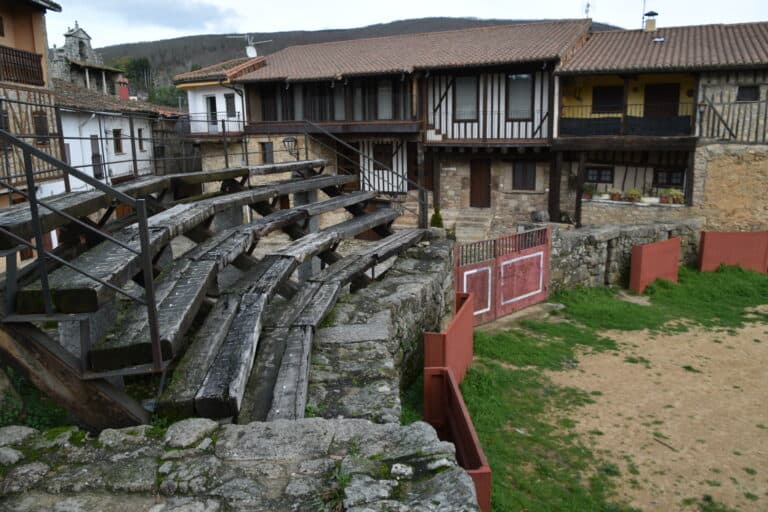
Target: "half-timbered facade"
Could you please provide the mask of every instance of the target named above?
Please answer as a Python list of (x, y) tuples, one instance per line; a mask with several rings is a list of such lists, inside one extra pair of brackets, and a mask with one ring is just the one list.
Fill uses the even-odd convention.
[(703, 216), (711, 227), (739, 229), (768, 226), (764, 213), (764, 183), (768, 177), (767, 121), (768, 117), (768, 23), (658, 28), (652, 23), (644, 30), (599, 32), (590, 35), (583, 47), (557, 69), (557, 119), (555, 125), (552, 216), (560, 216), (562, 212), (582, 225), (675, 219), (690, 216)]
[(263, 66), (234, 80), (246, 89), (249, 148), (267, 144), (279, 146), (283, 138), (308, 135), (306, 146), (318, 156), (331, 156), (337, 170), (359, 172), (362, 187), (389, 193), (405, 193), (419, 183), (432, 191), (431, 202), (450, 223), (463, 223), (470, 208), (487, 223), (481, 237), (494, 222), (507, 226), (529, 218), (532, 211), (546, 209), (550, 146), (553, 132), (554, 69), (561, 58), (569, 54), (586, 35), (590, 20), (521, 23), (521, 24), (290, 47), (267, 57)]

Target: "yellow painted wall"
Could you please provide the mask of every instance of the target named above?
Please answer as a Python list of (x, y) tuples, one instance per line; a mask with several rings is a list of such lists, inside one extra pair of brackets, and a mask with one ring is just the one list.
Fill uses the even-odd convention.
[[(620, 117), (619, 113), (613, 114), (605, 113), (591, 114), (593, 86), (621, 86), (625, 83), (621, 77), (610, 75), (596, 75), (594, 76), (577, 76), (563, 77), (561, 84), (562, 98), (561, 96), (562, 117)], [(646, 74), (637, 76), (628, 82), (629, 91), (628, 100), (632, 115), (643, 116), (643, 109), (645, 84), (657, 84), (680, 83), (680, 104), (679, 115), (692, 115), (696, 91), (696, 79), (694, 75), (688, 74)]]

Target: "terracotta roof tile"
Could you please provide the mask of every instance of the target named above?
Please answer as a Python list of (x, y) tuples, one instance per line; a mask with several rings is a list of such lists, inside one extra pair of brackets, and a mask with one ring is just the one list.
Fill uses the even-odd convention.
[(310, 80), (389, 73), (410, 72), (419, 69), (452, 68), (517, 63), (560, 59), (570, 48), (586, 34), (591, 24), (591, 19), (519, 23), (508, 25), (363, 39), (307, 45), (291, 46), (266, 57), (266, 64), (257, 70), (238, 77), (237, 81), (298, 80)]
[(698, 71), (710, 69), (732, 69), (768, 66), (768, 22), (725, 25), (723, 24), (660, 28), (650, 33), (642, 30), (597, 32), (591, 35), (585, 45), (562, 63), (558, 70), (560, 74), (656, 71)]
[(52, 82), (56, 105), (63, 107), (98, 112), (129, 112), (168, 115), (178, 115), (179, 112), (169, 107), (158, 106), (144, 101), (122, 100), (115, 96), (107, 95), (81, 87), (61, 79), (53, 79)]
[(208, 66), (194, 71), (179, 74), (174, 77), (174, 82), (178, 83), (204, 81), (227, 79), (231, 79), (245, 72), (252, 71), (264, 64), (265, 58), (261, 57), (252, 58), (244, 57), (226, 61)]

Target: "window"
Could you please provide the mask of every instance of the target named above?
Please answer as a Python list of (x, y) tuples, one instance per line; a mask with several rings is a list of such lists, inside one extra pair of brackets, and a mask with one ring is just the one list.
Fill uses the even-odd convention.
[(533, 76), (530, 74), (512, 74), (507, 76), (507, 119), (512, 120), (530, 120), (533, 116)]
[(657, 188), (683, 188), (685, 171), (681, 169), (655, 169), (654, 171), (653, 186)]
[(393, 119), (393, 90), (391, 80), (381, 80), (378, 82), (377, 93), (377, 119), (382, 120), (389, 120)]
[(513, 190), (536, 190), (536, 169), (535, 162), (529, 161), (513, 162)]
[(454, 91), (454, 121), (476, 121), (478, 118), (478, 81), (476, 76), (464, 76), (455, 78)]
[(590, 183), (609, 184), (613, 184), (614, 178), (614, 167), (587, 167), (585, 171), (586, 178), (586, 182)]
[(227, 115), (228, 118), (233, 118), (237, 117), (237, 112), (235, 104), (235, 94), (233, 93), (224, 95), (225, 102)]
[(752, 86), (739, 86), (738, 89), (736, 102), (743, 102), (760, 101), (760, 90), (758, 85), (754, 85)]
[(623, 109), (624, 97), (624, 90), (623, 86), (601, 86), (592, 88), (592, 113), (621, 113)]
[(261, 142), (260, 146), (262, 154), (262, 162), (265, 164), (269, 164), (274, 163), (274, 159), (273, 142)]
[(48, 118), (46, 112), (42, 111), (34, 111), (32, 114), (34, 131), (36, 138), (36, 143), (39, 145), (47, 145), (49, 142), (49, 131)]
[(381, 170), (383, 166), (383, 170), (392, 170), (393, 164), (393, 151), (392, 144), (387, 143), (373, 144), (373, 159), (375, 160), (374, 169)]
[(143, 152), (144, 150), (145, 152), (144, 141), (144, 129), (142, 128), (138, 128), (137, 130), (139, 150)]
[(340, 83), (336, 85), (333, 91), (334, 116), (334, 120), (345, 120), (346, 116), (345, 115), (345, 87)]
[(113, 129), (112, 131), (114, 151), (115, 154), (123, 154), (122, 133), (122, 129)]

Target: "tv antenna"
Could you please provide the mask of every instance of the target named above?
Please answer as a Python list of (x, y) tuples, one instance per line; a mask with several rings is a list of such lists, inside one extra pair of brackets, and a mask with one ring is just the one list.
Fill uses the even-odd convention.
[(588, 0), (585, 5), (585, 18), (589, 18), (591, 6), (591, 4)]
[(247, 44), (245, 48), (246, 55), (250, 58), (254, 58), (258, 56), (257, 44), (258, 45), (274, 42), (271, 40), (254, 41), (252, 36), (249, 34), (245, 34), (241, 35), (231, 35), (226, 37), (230, 38), (245, 39)]

